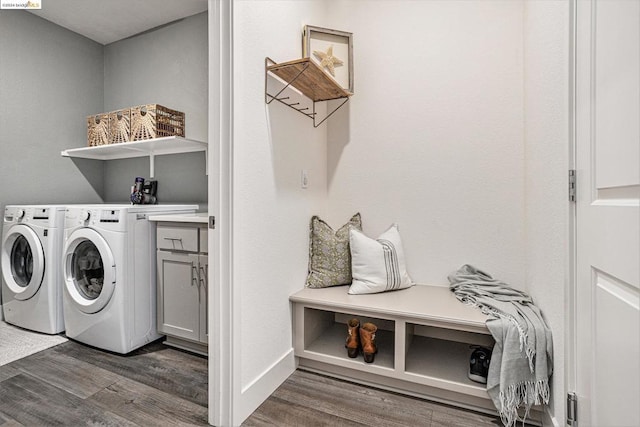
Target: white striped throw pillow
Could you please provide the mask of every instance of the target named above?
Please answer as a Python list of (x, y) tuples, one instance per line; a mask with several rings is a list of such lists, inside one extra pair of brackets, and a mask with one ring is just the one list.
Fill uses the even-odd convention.
[(353, 281), (349, 289), (348, 294), (366, 294), (383, 292), (407, 288), (414, 285), (407, 272), (402, 244), (397, 224), (394, 224), (376, 239), (369, 238), (362, 232), (352, 227), (349, 233)]

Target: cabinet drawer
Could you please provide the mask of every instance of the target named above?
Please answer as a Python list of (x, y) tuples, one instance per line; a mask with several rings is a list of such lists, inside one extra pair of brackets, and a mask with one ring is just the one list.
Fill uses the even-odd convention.
[(199, 228), (199, 236), (200, 252), (204, 253), (208, 253), (208, 229), (206, 228)]
[(198, 228), (194, 227), (162, 226), (158, 226), (157, 231), (157, 248), (159, 249), (198, 252)]

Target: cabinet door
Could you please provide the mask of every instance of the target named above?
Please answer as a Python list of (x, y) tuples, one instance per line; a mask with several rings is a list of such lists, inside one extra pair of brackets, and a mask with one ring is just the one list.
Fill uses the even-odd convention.
[(199, 341), (205, 344), (208, 344), (208, 255), (199, 255), (199, 267), (201, 291), (200, 308), (200, 334)]
[(200, 227), (199, 230), (199, 251), (202, 253), (208, 253), (208, 228)]
[(197, 341), (200, 340), (200, 285), (198, 281), (198, 255), (161, 251), (157, 251), (158, 286), (158, 331), (178, 337)]

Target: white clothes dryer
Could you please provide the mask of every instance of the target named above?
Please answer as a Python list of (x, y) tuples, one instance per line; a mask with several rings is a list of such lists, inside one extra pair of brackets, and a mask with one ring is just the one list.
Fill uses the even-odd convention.
[(155, 224), (146, 219), (149, 214), (193, 213), (198, 209), (198, 205), (89, 205), (68, 207), (65, 217), (63, 260), (64, 293), (63, 298), (64, 315), (67, 337), (74, 340), (102, 349), (125, 354), (160, 337), (156, 325), (156, 268), (155, 264), (156, 242)]
[(1, 257), (2, 275), (2, 308), (6, 322), (26, 329), (49, 334), (56, 334), (64, 331), (62, 288), (61, 257), (64, 227), (65, 205), (9, 205), (5, 207), (3, 224)]

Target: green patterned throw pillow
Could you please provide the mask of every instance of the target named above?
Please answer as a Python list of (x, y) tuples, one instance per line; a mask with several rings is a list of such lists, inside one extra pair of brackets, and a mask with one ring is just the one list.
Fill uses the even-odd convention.
[(351, 257), (349, 243), (349, 229), (352, 227), (358, 230), (362, 230), (361, 218), (358, 212), (348, 222), (335, 232), (329, 225), (317, 216), (311, 217), (310, 230), (310, 244), (309, 271), (306, 286), (310, 288), (323, 288), (333, 286), (350, 284), (352, 280), (351, 267)]

